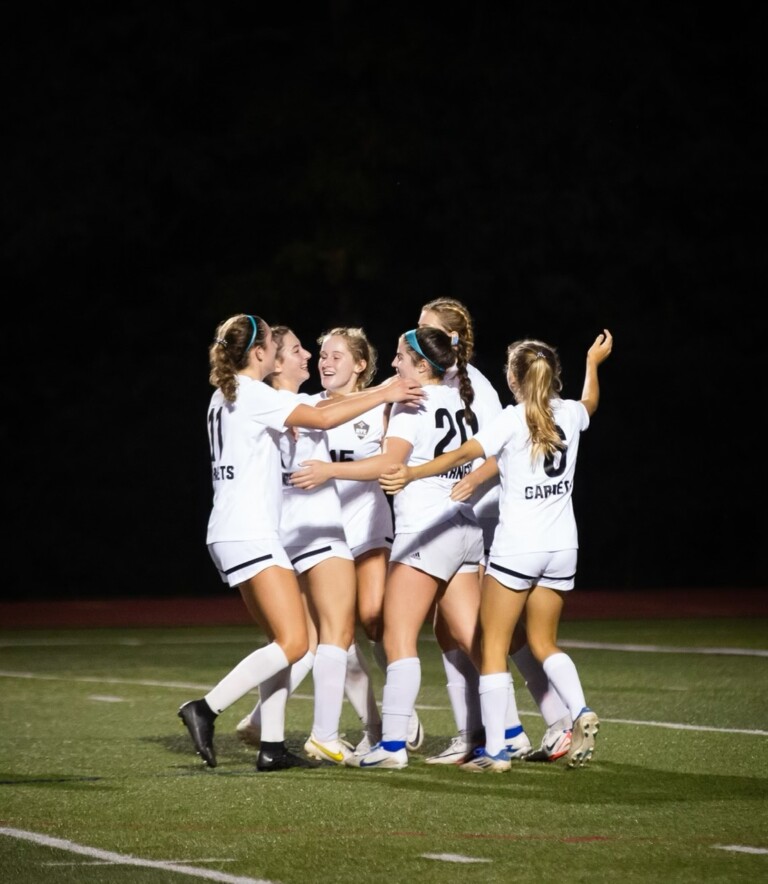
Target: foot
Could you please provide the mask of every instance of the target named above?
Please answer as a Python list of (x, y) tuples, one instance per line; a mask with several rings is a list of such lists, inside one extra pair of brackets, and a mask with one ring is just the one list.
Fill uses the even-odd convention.
[(523, 760), (531, 762), (553, 762), (567, 754), (571, 746), (572, 732), (572, 728), (558, 728), (553, 730), (548, 730), (543, 736), (540, 748), (531, 752)]
[(354, 754), (344, 763), (348, 766), (369, 769), (402, 769), (408, 766), (408, 754), (405, 746), (394, 751), (385, 749), (381, 743), (377, 743), (366, 755), (358, 755)]
[(346, 760), (354, 754), (354, 750), (351, 744), (344, 740), (338, 739), (326, 741), (319, 741), (312, 733), (304, 745), (304, 750), (306, 754), (312, 758), (322, 761), (328, 761), (340, 765), (344, 764)]
[(585, 707), (574, 721), (571, 744), (566, 756), (568, 767), (575, 767), (584, 766), (592, 759), (595, 743), (595, 738), (599, 730), (600, 724), (598, 717), (589, 707)]
[(466, 762), (461, 765), (461, 769), (473, 772), (495, 772), (499, 773), (509, 771), (511, 767), (510, 757), (505, 748), (500, 750), (498, 754), (491, 756), (484, 747), (479, 747), (474, 750), (472, 755)]
[(186, 726), (191, 737), (197, 754), (202, 758), (206, 765), (212, 768), (218, 766), (213, 746), (214, 722), (217, 716), (210, 708), (204, 699), (200, 699), (187, 702), (180, 707), (177, 714)]
[(256, 767), (259, 772), (269, 772), (285, 770), (293, 768), (316, 768), (317, 764), (292, 753), (285, 747), (284, 743), (280, 744), (271, 743), (267, 746), (262, 744), (257, 758)]
[(459, 765), (464, 763), (472, 753), (477, 744), (471, 743), (461, 735), (457, 735), (451, 739), (449, 746), (441, 752), (435, 755), (426, 758), (424, 763), (445, 765), (452, 764)]
[(251, 746), (258, 747), (261, 741), (261, 730), (260, 725), (253, 724), (250, 716), (247, 716), (238, 723), (236, 730), (238, 738), (244, 743)]
[(533, 750), (529, 739), (525, 732), (523, 732), (515, 736), (505, 740), (505, 747), (510, 759), (520, 759), (524, 758)]
[(420, 748), (424, 741), (424, 730), (418, 715), (414, 709), (409, 720), (408, 727), (406, 745), (408, 751), (415, 752)]

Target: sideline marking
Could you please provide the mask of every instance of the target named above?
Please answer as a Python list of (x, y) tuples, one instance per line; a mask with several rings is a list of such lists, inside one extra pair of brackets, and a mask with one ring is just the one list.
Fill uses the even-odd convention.
[(108, 864), (128, 865), (166, 870), (219, 882), (223, 884), (275, 884), (269, 880), (231, 875), (171, 861), (155, 861), (142, 859), (134, 856), (96, 849), (77, 844), (69, 840), (56, 838), (32, 832), (12, 828), (0, 827), (0, 834), (41, 845), (83, 855), (104, 861)]
[(423, 858), (440, 861), (458, 863), (489, 863), (493, 861), (486, 858), (480, 858), (472, 857), (456, 854), (445, 853), (437, 854), (432, 854), (428, 853), (420, 855)]
[(745, 853), (749, 854), (768, 855), (768, 848), (759, 848), (737, 845), (712, 845), (713, 848), (728, 851)]

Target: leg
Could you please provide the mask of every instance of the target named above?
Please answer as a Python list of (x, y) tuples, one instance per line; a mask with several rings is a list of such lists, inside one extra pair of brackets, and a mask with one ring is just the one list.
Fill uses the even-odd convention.
[(272, 565), (239, 585), (241, 595), (251, 616), (266, 632), (271, 641), (242, 660), (201, 700), (191, 701), (180, 708), (179, 714), (189, 731), (197, 752), (211, 768), (216, 766), (213, 739), (215, 717), (247, 693), (303, 656), (307, 649), (307, 633), (303, 607), (294, 571)]
[(575, 666), (571, 658), (557, 647), (557, 632), (564, 601), (562, 593), (543, 586), (537, 586), (532, 590), (527, 609), (527, 630), (529, 644), (534, 655), (541, 663), (546, 674), (568, 709), (573, 721), (573, 730), (570, 747), (567, 754), (568, 766), (582, 766), (588, 763), (594, 751), (595, 737), (599, 729), (599, 721), (596, 714), (587, 706), (582, 686)]
[(300, 579), (317, 617), (318, 643), (313, 670), (314, 692), (314, 715), (311, 733), (304, 747), (306, 752), (313, 757), (341, 764), (351, 752), (350, 747), (339, 739), (339, 726), (344, 696), (348, 650), (354, 637), (356, 587), (354, 561), (333, 556), (319, 563), (301, 575)]

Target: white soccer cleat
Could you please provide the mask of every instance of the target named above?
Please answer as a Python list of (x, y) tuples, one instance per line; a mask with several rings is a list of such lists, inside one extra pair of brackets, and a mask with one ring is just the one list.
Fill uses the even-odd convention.
[(370, 751), (364, 755), (351, 754), (350, 758), (345, 761), (345, 765), (365, 769), (388, 769), (399, 770), (408, 767), (408, 751), (404, 748), (393, 751), (385, 750), (381, 743), (377, 743)]
[(504, 748), (495, 756), (489, 755), (484, 747), (477, 747), (467, 761), (461, 765), (461, 769), (473, 772), (489, 772), (502, 773), (510, 770), (511, 764), (509, 755)]
[(426, 758), (424, 763), (431, 764), (461, 764), (465, 762), (472, 751), (476, 744), (468, 742), (463, 736), (459, 735), (452, 738), (448, 747), (438, 754)]
[(304, 745), (304, 751), (310, 757), (318, 760), (331, 762), (340, 765), (345, 764), (346, 761), (353, 756), (354, 750), (351, 744), (344, 740), (340, 739), (336, 739), (324, 742), (317, 740), (312, 733)]
[(589, 707), (585, 707), (574, 722), (570, 748), (567, 753), (566, 760), (569, 767), (585, 766), (592, 759), (595, 743), (595, 738), (599, 730), (600, 724), (598, 717)]
[(506, 740), (505, 747), (507, 753), (510, 759), (521, 759), (526, 757), (532, 750), (532, 746), (527, 735), (524, 732), (512, 738)]
[(406, 747), (408, 751), (415, 752), (420, 748), (424, 741), (424, 730), (418, 715), (414, 709), (409, 720), (406, 743)]
[(532, 762), (553, 762), (567, 754), (571, 746), (572, 734), (572, 728), (558, 728), (550, 728), (544, 735), (539, 749), (533, 751), (525, 756), (524, 760)]
[(244, 743), (252, 746), (259, 747), (261, 740), (261, 730), (260, 725), (256, 725), (251, 722), (250, 716), (247, 716), (238, 723), (236, 730), (238, 738)]

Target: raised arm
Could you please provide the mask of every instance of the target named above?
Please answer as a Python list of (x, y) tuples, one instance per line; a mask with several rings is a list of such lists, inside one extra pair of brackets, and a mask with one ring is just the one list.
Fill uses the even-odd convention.
[(590, 417), (596, 412), (599, 403), (600, 391), (598, 377), (598, 367), (610, 354), (612, 350), (613, 338), (608, 330), (604, 329), (602, 334), (599, 334), (587, 352), (585, 376), (581, 399), (581, 403), (585, 406)]
[(286, 419), (286, 426), (328, 430), (346, 422), (383, 403), (404, 402), (413, 402), (421, 400), (424, 395), (423, 388), (416, 382), (394, 376), (381, 384), (360, 391), (324, 400), (316, 405), (304, 403), (298, 404)]
[(485, 453), (479, 443), (474, 439), (469, 439), (456, 450), (450, 451), (422, 464), (411, 467), (402, 464), (398, 466), (391, 466), (379, 476), (379, 484), (386, 493), (391, 495), (400, 491), (412, 481), (441, 474), (454, 467), (462, 465), (475, 459), (481, 457), (485, 458)]

